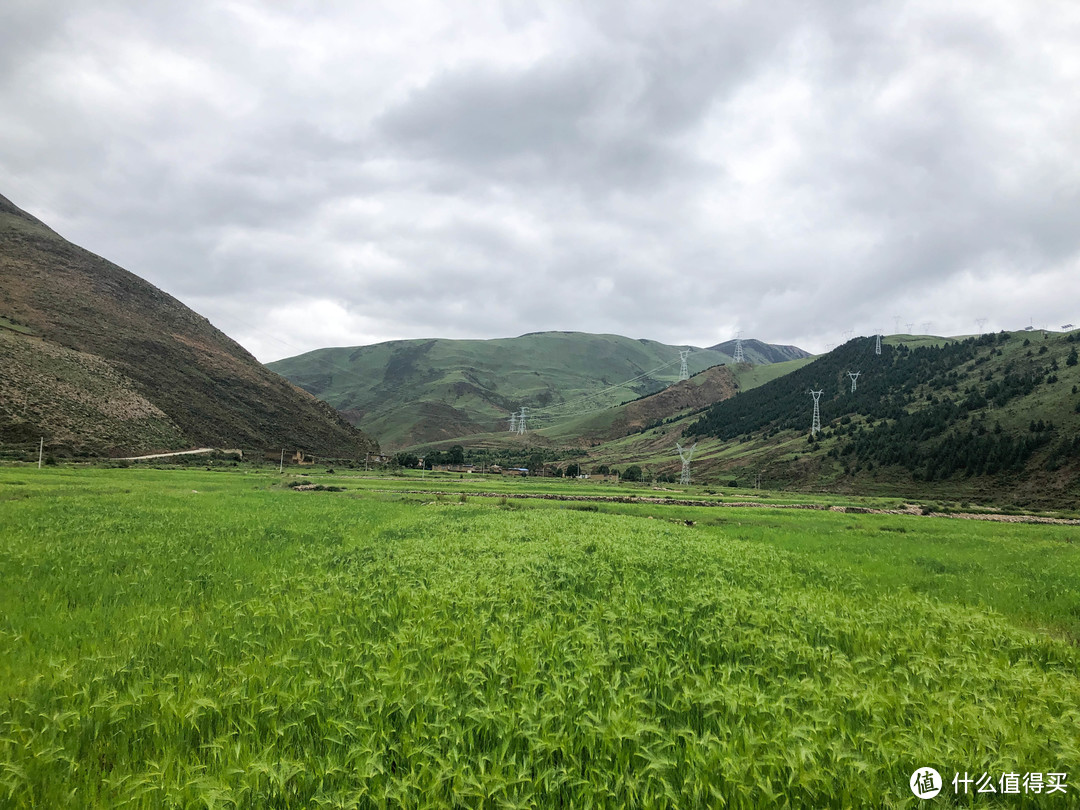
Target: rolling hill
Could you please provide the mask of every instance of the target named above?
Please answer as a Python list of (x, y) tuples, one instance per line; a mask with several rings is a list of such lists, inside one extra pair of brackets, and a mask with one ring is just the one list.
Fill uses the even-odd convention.
[(340, 417), (333, 409), (262, 366), (243, 348), (171, 296), (120, 267), (70, 243), (0, 195), (0, 444), (5, 452), (16, 453), (44, 437), (49, 451), (57, 454), (120, 455), (203, 446), (257, 450), (295, 448), (322, 455), (354, 457), (376, 448), (376, 443)]
[[(543, 332), (496, 340), (404, 340), (352, 348), (326, 348), (272, 363), (268, 366), (343, 412), (351, 422), (378, 436), (385, 445), (397, 448), (505, 429), (510, 415), (525, 406), (529, 425), (541, 426), (617, 405), (659, 391), (678, 380), (680, 347), (619, 336), (568, 332)], [(709, 349), (693, 349), (687, 361), (690, 373), (733, 361), (729, 355)]]
[[(742, 345), (745, 361), (756, 365), (780, 363), (791, 360), (807, 358), (813, 356), (808, 352), (795, 346), (768, 344), (755, 339), (742, 340)], [(711, 350), (734, 356), (737, 341), (733, 339), (710, 347)]]
[[(669, 475), (679, 467), (672, 448), (676, 438), (701, 443), (694, 464), (698, 480), (754, 482), (760, 474), (768, 485), (870, 493), (885, 492), (991, 500), (1027, 506), (1073, 506), (1080, 501), (1080, 334), (1036, 331), (950, 339), (921, 336), (887, 337), (881, 355), (876, 355), (872, 338), (858, 338), (775, 380), (710, 406), (707, 410), (591, 449), (583, 465), (641, 463), (660, 475)], [(822, 430), (813, 441), (808, 437), (812, 411), (811, 388), (824, 391), (820, 401)], [(861, 371), (853, 393), (848, 372)]]

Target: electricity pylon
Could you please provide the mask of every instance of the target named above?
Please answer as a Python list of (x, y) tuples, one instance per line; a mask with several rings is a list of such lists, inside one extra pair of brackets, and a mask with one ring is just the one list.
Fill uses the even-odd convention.
[(900, 330), (901, 315), (894, 315), (895, 326), (894, 329), (894, 334), (898, 334)]
[(679, 350), (679, 354), (681, 362), (679, 381), (687, 380), (689, 377), (687, 358), (690, 353), (690, 350)]
[(851, 393), (855, 393), (857, 388), (857, 379), (861, 372), (861, 371), (857, 372), (847, 372), (848, 375), (851, 380)]
[(881, 355), (882, 351), (882, 337), (879, 329), (876, 335), (875, 355)]
[(819, 401), (822, 394), (823, 394), (823, 390), (814, 391), (813, 389), (808, 392), (813, 396), (814, 400), (811, 433), (814, 437), (821, 429)]
[(516, 429), (516, 412), (511, 412), (509, 419), (509, 432), (513, 433), (517, 432)]
[(733, 358), (734, 363), (739, 364), (745, 362), (741, 338), (741, 330), (736, 336), (736, 343)]
[(696, 443), (687, 449), (684, 449), (678, 441), (676, 445), (682, 464), (682, 469), (680, 479), (680, 484), (685, 485), (690, 484), (690, 463), (694, 450), (696, 447)]
[(914, 323), (912, 322), (906, 324), (906, 333), (910, 335), (913, 334)]
[(982, 335), (983, 333), (984, 327), (988, 319), (984, 317), (980, 318), (976, 318), (976, 322), (979, 334)]
[(521, 435), (526, 432), (526, 408), (523, 406), (518, 416), (517, 423), (517, 434)]

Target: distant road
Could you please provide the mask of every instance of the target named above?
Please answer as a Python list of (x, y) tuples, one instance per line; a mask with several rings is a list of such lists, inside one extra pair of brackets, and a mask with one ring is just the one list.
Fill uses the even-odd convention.
[[(203, 454), (215, 452), (216, 448), (203, 448), (193, 450), (165, 453), (145, 455), (136, 457), (126, 457), (113, 460), (134, 461), (161, 458), (173, 456)], [(223, 451), (226, 452), (236, 452), (234, 451)]]

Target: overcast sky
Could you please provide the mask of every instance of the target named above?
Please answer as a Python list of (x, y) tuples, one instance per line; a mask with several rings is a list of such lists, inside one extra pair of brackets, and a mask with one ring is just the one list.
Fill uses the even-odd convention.
[(187, 303), (266, 362), (315, 348), (418, 337), (502, 337), (549, 329), (609, 332), (679, 344), (712, 345), (736, 334), (820, 351), (852, 330), (968, 333), (985, 317), (987, 330), (1080, 323), (1080, 4), (1074, 0), (868, 3), (861, 0), (738, 2), (270, 2), (7, 0), (0, 4), (0, 192), (75, 242), (147, 279)]

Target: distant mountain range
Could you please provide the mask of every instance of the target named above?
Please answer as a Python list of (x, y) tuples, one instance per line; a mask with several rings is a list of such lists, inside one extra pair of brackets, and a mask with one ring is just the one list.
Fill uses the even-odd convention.
[(248, 352), (176, 299), (120, 267), (66, 241), (46, 225), (0, 197), (0, 451), (14, 454), (44, 438), (47, 450), (61, 454), (120, 455), (204, 446), (262, 450), (299, 449), (326, 456), (355, 457), (378, 447), (372, 439), (351, 426), (331, 408), (258, 363)]
[[(326, 348), (271, 363), (269, 367), (340, 410), (350, 421), (376, 436), (388, 447), (405, 447), (507, 428), (510, 415), (525, 407), (528, 425), (539, 427), (601, 410), (663, 390), (680, 378), (680, 350), (691, 349), (686, 364), (691, 375), (715, 365), (734, 363), (731, 354), (721, 349), (674, 346), (649, 340), (575, 332), (539, 332), (513, 338), (486, 340), (454, 340), (438, 339), (395, 341), (352, 348)], [(772, 363), (774, 358), (808, 357), (802, 350), (747, 340), (742, 343), (749, 362)]]
[[(756, 365), (778, 363), (810, 357), (809, 353), (795, 346), (768, 344), (755, 339), (742, 340), (742, 347), (745, 361)], [(733, 339), (710, 347), (710, 350), (718, 352), (734, 357), (737, 341)]]

